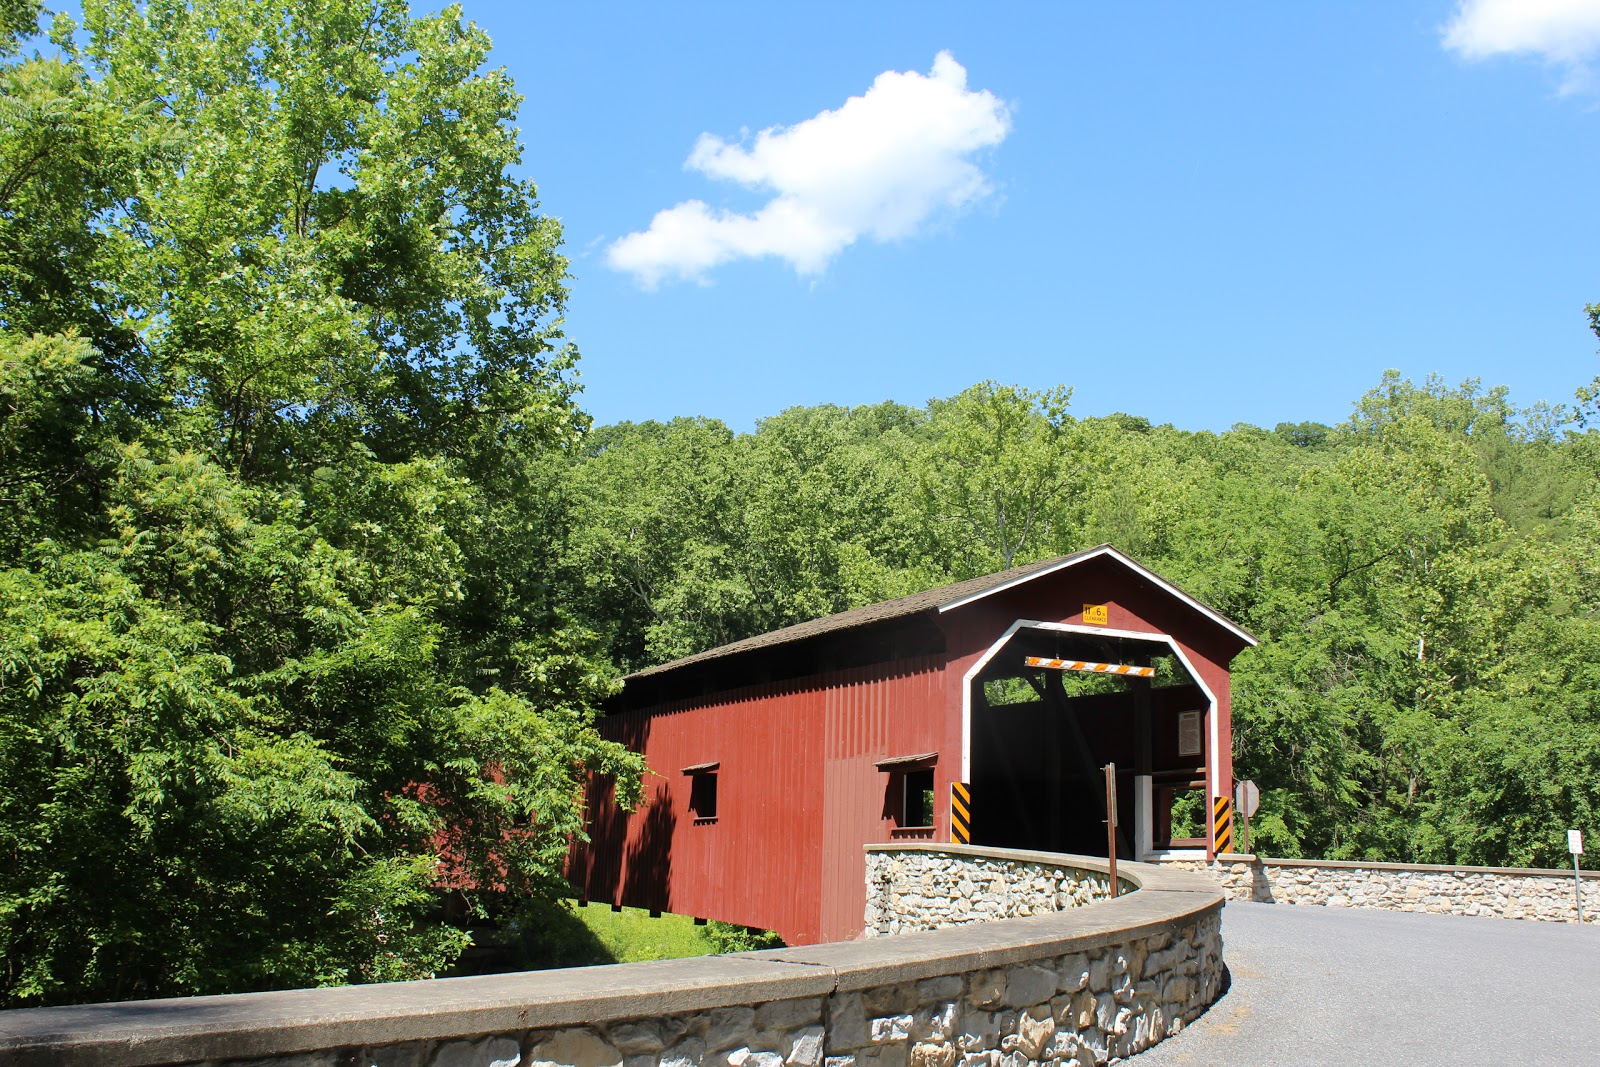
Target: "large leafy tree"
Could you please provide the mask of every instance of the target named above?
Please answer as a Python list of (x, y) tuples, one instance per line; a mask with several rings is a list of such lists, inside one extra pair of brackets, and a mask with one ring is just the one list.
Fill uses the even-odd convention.
[(615, 776), (624, 802), (636, 789), (638, 761), (594, 733), (591, 709), (610, 686), (593, 637), (563, 615), (550, 586), (564, 510), (557, 476), (584, 427), (559, 318), (566, 296), (559, 225), (540, 213), (533, 186), (518, 178), (517, 94), (503, 72), (484, 69), (490, 42), (454, 8), (420, 19), (388, 0), (288, 0), (278, 3), (89, 0), (81, 33), (57, 19), (53, 57), (21, 48), (38, 8), (7, 4), (0, 102), (0, 530), (0, 1002), (9, 1005), (387, 979), (435, 973), (462, 951), (467, 936), (435, 915), (443, 887), (495, 906), (557, 891), (569, 835), (582, 832), (578, 787), (592, 771)]
[(930, 449), (919, 477), (926, 528), (936, 547), (933, 553), (948, 560), (954, 577), (969, 577), (1045, 555), (1060, 496), (1066, 486), (1071, 419), (1067, 412), (1072, 389), (1063, 387), (1037, 392), (985, 381), (949, 399), (929, 403)]
[(921, 418), (896, 404), (872, 407), (795, 409), (763, 421), (759, 433), (739, 436), (713, 420), (689, 419), (605, 427), (589, 434), (564, 486), (572, 498), (572, 532), (565, 556), (573, 605), (613, 635), (614, 658), (624, 669), (660, 662), (749, 635), (937, 584), (944, 569), (922, 574), (915, 569), (923, 533), (911, 500)]

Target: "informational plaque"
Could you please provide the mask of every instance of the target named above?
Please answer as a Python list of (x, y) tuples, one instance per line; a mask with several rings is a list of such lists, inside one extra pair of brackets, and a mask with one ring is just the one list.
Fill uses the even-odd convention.
[(1096, 625), (1103, 626), (1108, 624), (1108, 604), (1084, 604), (1082, 614), (1083, 623), (1089, 625)]
[(1202, 754), (1203, 749), (1202, 734), (1202, 713), (1198, 711), (1181, 712), (1178, 717), (1178, 753), (1183, 756), (1196, 756)]

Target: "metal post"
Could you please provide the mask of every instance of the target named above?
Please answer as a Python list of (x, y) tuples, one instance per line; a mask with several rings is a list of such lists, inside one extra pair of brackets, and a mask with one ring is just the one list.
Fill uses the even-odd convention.
[(1569, 850), (1573, 857), (1574, 871), (1575, 899), (1578, 924), (1583, 924), (1582, 899), (1582, 887), (1580, 867), (1580, 858), (1583, 853), (1582, 832), (1578, 829), (1569, 829), (1567, 833)]
[(1114, 763), (1109, 763), (1103, 768), (1106, 782), (1106, 799), (1110, 893), (1111, 898), (1116, 898), (1119, 894), (1117, 870), (1116, 836), (1117, 824), (1116, 770)]
[(1577, 920), (1580, 926), (1583, 922), (1582, 887), (1579, 859), (1579, 854), (1575, 853), (1573, 855)]

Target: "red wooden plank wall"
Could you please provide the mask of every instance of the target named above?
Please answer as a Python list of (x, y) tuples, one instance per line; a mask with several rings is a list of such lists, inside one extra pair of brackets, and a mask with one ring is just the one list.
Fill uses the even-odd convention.
[(826, 803), (822, 839), (822, 864), (817, 888), (821, 901), (819, 940), (852, 938), (862, 930), (865, 899), (865, 844), (888, 841), (895, 837), (895, 776), (874, 766), (886, 758), (937, 752), (935, 798), (941, 795), (939, 782), (959, 772), (959, 751), (940, 751), (947, 732), (941, 656), (924, 656), (826, 675), (824, 765)]
[[(864, 844), (890, 839), (893, 825), (884, 806), (891, 776), (873, 766), (879, 759), (938, 750), (945, 731), (939, 657), (924, 657), (725, 693), (706, 700), (610, 716), (600, 722), (602, 732), (646, 754), (645, 803), (632, 814), (619, 813), (604, 795), (590, 796), (591, 846), (574, 850), (572, 877), (589, 899), (664, 910), (776, 930), (792, 945), (849, 937), (861, 931), (864, 896)], [(690, 781), (681, 768), (718, 761), (718, 814), (715, 821), (697, 821), (689, 809)], [(940, 776), (959, 771), (958, 752), (941, 757)]]

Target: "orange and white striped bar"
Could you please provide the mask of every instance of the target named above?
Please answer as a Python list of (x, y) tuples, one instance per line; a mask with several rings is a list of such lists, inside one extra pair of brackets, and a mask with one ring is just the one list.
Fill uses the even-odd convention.
[(1154, 677), (1155, 667), (1056, 659), (1032, 656), (1027, 656), (1024, 663), (1030, 667), (1110, 674), (1134, 677), (1147, 678)]

